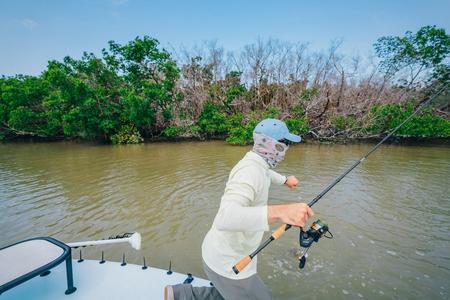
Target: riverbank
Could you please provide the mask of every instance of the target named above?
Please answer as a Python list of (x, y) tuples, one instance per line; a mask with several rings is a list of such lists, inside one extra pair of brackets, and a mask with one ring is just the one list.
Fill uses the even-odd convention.
[[(334, 144), (338, 145), (353, 144), (374, 144), (379, 142), (383, 139), (383, 135), (355, 138), (340, 137), (328, 138), (316, 138), (312, 135), (308, 136), (302, 136), (301, 144)], [(25, 136), (18, 136), (7, 140), (0, 141), (1, 144), (16, 143), (23, 143), (34, 142), (38, 143), (55, 142), (71, 142), (84, 143), (103, 144), (105, 145), (112, 144), (108, 141), (85, 140), (78, 137), (47, 137)], [(415, 137), (393, 136), (386, 141), (385, 144), (412, 145), (450, 145), (450, 137)], [(142, 143), (162, 143), (167, 142), (171, 143), (184, 142), (192, 142), (225, 141), (227, 137), (222, 135), (222, 136), (203, 137), (195, 136), (180, 136), (176, 137), (158, 136), (143, 139)], [(247, 146), (252, 144), (252, 142), (242, 144), (235, 144), (235, 146)]]
[[(301, 143), (314, 144), (336, 144), (340, 145), (351, 144), (372, 144), (380, 142), (384, 136), (376, 136), (361, 138), (316, 138), (303, 136)], [(450, 137), (403, 137), (395, 136), (388, 139), (385, 143), (388, 144), (413, 145), (450, 145)], [(201, 137), (157, 137), (146, 139), (144, 139), (144, 143), (161, 142), (173, 142), (196, 141), (202, 142), (207, 141), (225, 141), (225, 137), (221, 136), (222, 137), (199, 138)], [(244, 145), (234, 145), (237, 146), (245, 146), (253, 143), (248, 143)]]

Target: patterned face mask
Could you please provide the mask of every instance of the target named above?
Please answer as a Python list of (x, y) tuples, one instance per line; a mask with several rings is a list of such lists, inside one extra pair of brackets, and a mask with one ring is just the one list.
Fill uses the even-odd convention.
[(265, 135), (258, 133), (253, 133), (253, 138), (254, 142), (253, 151), (259, 155), (264, 158), (271, 168), (275, 168), (279, 162), (283, 160), (286, 152), (289, 147), (285, 144), (281, 143), (274, 139)]

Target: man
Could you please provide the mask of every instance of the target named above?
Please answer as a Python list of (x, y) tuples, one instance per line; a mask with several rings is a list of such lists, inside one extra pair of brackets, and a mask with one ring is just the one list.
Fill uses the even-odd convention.
[(287, 177), (279, 174), (272, 170), (282, 161), (291, 142), (300, 142), (301, 137), (290, 133), (285, 123), (275, 119), (265, 119), (256, 126), (253, 133), (254, 145), (252, 151), (248, 152), (241, 161), (237, 163), (231, 171), (221, 201), (220, 207), (211, 228), (205, 237), (202, 246), (203, 269), (215, 287), (194, 288), (189, 285), (168, 286), (165, 291), (166, 299), (271, 299), (271, 293), (257, 274), (257, 260), (256, 256), (237, 276), (231, 268), (245, 256), (254, 251), (261, 243), (264, 231), (269, 231), (269, 224), (279, 222), (301, 227), (314, 213), (306, 203), (295, 203), (280, 205), (267, 205), (270, 184), (285, 185), (290, 188), (297, 188), (298, 180), (293, 176)]

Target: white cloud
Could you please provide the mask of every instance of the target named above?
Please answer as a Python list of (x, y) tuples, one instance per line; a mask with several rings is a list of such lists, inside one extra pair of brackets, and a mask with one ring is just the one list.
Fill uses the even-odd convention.
[(22, 26), (29, 30), (32, 30), (38, 26), (38, 23), (35, 21), (31, 19), (27, 18), (26, 18), (22, 20), (21, 21)]

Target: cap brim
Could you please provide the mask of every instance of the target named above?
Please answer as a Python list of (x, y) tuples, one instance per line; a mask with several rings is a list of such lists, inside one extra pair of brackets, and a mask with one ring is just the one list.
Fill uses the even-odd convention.
[(287, 134), (284, 138), (292, 142), (296, 142), (297, 143), (301, 141), (301, 137), (300, 136), (289, 133), (287, 133)]

